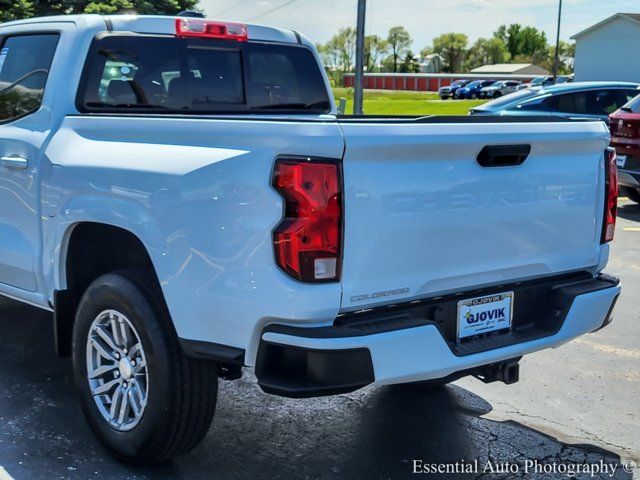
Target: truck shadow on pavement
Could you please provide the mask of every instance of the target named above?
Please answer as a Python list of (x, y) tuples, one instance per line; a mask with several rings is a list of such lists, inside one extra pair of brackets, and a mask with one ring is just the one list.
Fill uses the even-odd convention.
[[(0, 464), (17, 480), (36, 478), (95, 479), (123, 479), (330, 478), (412, 478), (413, 459), (430, 463), (479, 462), (481, 472), (488, 460), (521, 465), (520, 473), (499, 475), (475, 473), (453, 475), (449, 478), (523, 478), (525, 460), (537, 460), (542, 464), (567, 462), (596, 464), (601, 461), (618, 466), (615, 475), (579, 476), (575, 478), (632, 478), (631, 474), (623, 472), (619, 455), (592, 445), (568, 445), (514, 421), (500, 422), (481, 418), (493, 408), (480, 397), (455, 385), (433, 390), (419, 390), (406, 387), (367, 388), (351, 394), (317, 399), (289, 400), (262, 394), (250, 373), (238, 382), (221, 382), (216, 417), (205, 441), (192, 452), (172, 462), (151, 468), (135, 468), (114, 462), (93, 437), (82, 416), (72, 385), (70, 361), (55, 358), (52, 339), (53, 333), (50, 314), (9, 300), (0, 300)], [(561, 474), (530, 474), (528, 478), (569, 478)]]
[(633, 221), (640, 222), (640, 205), (635, 203), (627, 203), (618, 206), (618, 215), (622, 218)]

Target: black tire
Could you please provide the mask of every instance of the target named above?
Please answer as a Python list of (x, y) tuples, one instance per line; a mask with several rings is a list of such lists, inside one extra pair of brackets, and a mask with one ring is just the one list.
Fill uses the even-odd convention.
[[(218, 365), (187, 357), (182, 351), (157, 282), (152, 272), (132, 270), (106, 274), (93, 281), (82, 297), (76, 314), (73, 336), (73, 358), (74, 380), (84, 414), (92, 429), (99, 439), (116, 458), (131, 464), (144, 465), (159, 463), (190, 450), (203, 440), (210, 426), (214, 414), (217, 397)], [(129, 431), (121, 431), (111, 426), (101, 413), (92, 396), (87, 374), (87, 339), (93, 322), (100, 313), (111, 308), (125, 315), (137, 332), (144, 351), (149, 382), (146, 406), (138, 424)]]
[(640, 203), (640, 190), (638, 190), (630, 188), (625, 188), (623, 192), (620, 192), (624, 195), (625, 195), (631, 200), (636, 203)]
[(470, 99), (477, 99), (478, 97), (479, 96), (475, 93), (471, 93), (470, 95)]
[(502, 95), (502, 93), (498, 91), (493, 94), (493, 98), (495, 99), (501, 97)]

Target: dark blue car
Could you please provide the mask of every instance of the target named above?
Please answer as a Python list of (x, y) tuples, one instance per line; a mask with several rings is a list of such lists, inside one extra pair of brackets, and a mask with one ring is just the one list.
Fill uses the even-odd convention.
[(495, 83), (497, 80), (477, 80), (468, 84), (464, 87), (459, 89), (455, 92), (455, 98), (460, 99), (475, 99), (479, 98), (481, 89), (489, 86)]
[(457, 90), (464, 87), (471, 82), (470, 80), (460, 79), (455, 81), (447, 86), (441, 87), (438, 92), (441, 99), (446, 100), (451, 97), (455, 97), (455, 94)]

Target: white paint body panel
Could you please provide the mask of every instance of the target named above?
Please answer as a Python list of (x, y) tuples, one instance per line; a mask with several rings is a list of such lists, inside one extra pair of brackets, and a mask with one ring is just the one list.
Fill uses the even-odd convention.
[[(346, 148), (343, 164), (345, 183), (345, 242), (342, 309), (348, 310), (459, 291), (474, 285), (498, 284), (594, 267), (599, 263), (601, 252), (600, 237), (604, 196), (604, 151), (610, 140), (604, 123), (425, 124), (343, 124)], [(513, 167), (484, 168), (475, 159), (484, 146), (531, 144), (531, 155), (522, 165)]]
[[(283, 201), (269, 183), (275, 158), (279, 155), (303, 155), (339, 158), (344, 148), (338, 124), (320, 121), (303, 123), (260, 120), (251, 121), (198, 119), (91, 117), (66, 118), (47, 149), (47, 157), (54, 166), (50, 178), (43, 180), (43, 207), (47, 213), (44, 229), (51, 234), (45, 247), (47, 259), (61, 257), (55, 254), (72, 226), (88, 220), (116, 225), (134, 233), (145, 245), (151, 257), (177, 331), (181, 338), (212, 342), (248, 349), (251, 356), (264, 324), (274, 322), (315, 323), (335, 318), (339, 310), (340, 284), (306, 285), (290, 279), (275, 265), (271, 233), (282, 217)], [(46, 268), (51, 284), (65, 285), (60, 262)]]

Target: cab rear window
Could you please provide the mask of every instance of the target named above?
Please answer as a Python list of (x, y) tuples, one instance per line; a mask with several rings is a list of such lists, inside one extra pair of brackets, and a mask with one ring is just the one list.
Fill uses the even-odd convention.
[(313, 53), (306, 46), (270, 43), (244, 42), (202, 38), (181, 38), (166, 36), (149, 36), (112, 34), (95, 39), (85, 66), (77, 103), (80, 110), (86, 112), (124, 112), (204, 114), (219, 113), (253, 113), (271, 111), (302, 113), (328, 113), (331, 107), (323, 76)]

